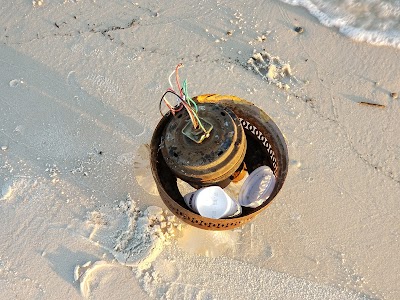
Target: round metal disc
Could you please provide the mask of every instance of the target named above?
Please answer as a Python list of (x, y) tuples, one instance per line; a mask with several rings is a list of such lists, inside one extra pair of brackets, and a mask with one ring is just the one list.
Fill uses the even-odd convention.
[(180, 178), (195, 186), (202, 186), (216, 184), (228, 178), (240, 165), (243, 160), (246, 149), (245, 135), (241, 124), (238, 118), (230, 109), (214, 104), (202, 104), (198, 106), (198, 117), (205, 123), (209, 123), (212, 127), (208, 137), (202, 137), (204, 138), (200, 143), (190, 134), (201, 136), (204, 132), (194, 129), (191, 123), (190, 117), (186, 110), (179, 112), (174, 116), (166, 127), (164, 133), (164, 144), (161, 150), (166, 162), (173, 172)]

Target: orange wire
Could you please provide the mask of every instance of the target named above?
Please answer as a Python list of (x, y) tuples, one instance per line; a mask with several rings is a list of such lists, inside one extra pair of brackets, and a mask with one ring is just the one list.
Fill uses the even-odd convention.
[(195, 129), (197, 129), (199, 125), (195, 117), (194, 118), (194, 113), (192, 109), (186, 102), (182, 102), (186, 109), (187, 110), (192, 122)]
[(183, 97), (183, 93), (181, 88), (179, 80), (179, 76), (178, 72), (179, 68), (180, 68), (184, 65), (181, 63), (179, 63), (176, 67), (175, 71), (176, 77), (176, 83), (179, 90), (180, 96)]

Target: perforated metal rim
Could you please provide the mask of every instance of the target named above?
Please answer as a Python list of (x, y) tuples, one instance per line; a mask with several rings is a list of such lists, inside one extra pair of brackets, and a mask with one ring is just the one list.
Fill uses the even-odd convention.
[[(276, 185), (269, 199), (260, 206), (256, 208), (244, 208), (241, 216), (236, 217), (229, 219), (212, 219), (203, 217), (189, 210), (183, 200), (176, 183), (176, 178), (166, 164), (160, 152), (161, 137), (164, 128), (171, 116), (167, 115), (163, 117), (157, 126), (154, 132), (151, 143), (151, 164), (152, 170), (161, 198), (167, 207), (179, 218), (185, 222), (196, 227), (209, 230), (224, 230), (236, 228), (250, 221), (269, 205), (282, 187), (287, 174), (288, 166), (288, 156), (287, 147), (283, 136), (279, 129), (267, 114), (251, 103), (237, 97), (228, 95), (207, 94), (195, 97), (194, 100), (200, 103), (217, 103), (221, 105), (225, 105), (233, 111), (241, 120), (242, 124), (245, 129), (247, 140), (253, 141), (252, 149), (248, 147), (247, 154), (250, 160), (251, 154), (249, 151), (257, 153), (262, 153), (266, 155), (259, 157), (260, 164), (268, 163), (273, 170), (276, 177)], [(257, 161), (250, 164), (250, 172), (257, 167)]]

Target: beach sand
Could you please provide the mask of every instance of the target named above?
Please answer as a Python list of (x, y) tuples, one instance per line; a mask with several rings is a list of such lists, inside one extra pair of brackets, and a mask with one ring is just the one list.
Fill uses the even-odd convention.
[[(162, 3), (155, 1), (22, 1), (3, 3), (0, 9), (0, 225), (0, 279), (1, 299), (392, 299), (399, 299), (400, 250), (400, 162), (399, 125), (400, 101), (390, 94), (400, 92), (399, 49), (354, 42), (331, 28), (324, 27), (304, 9), (272, 0), (243, 4), (239, 1), (203, 1), (195, 5), (172, 0)], [(232, 94), (254, 103), (271, 116), (286, 138), (290, 159), (289, 173), (283, 188), (270, 206), (251, 223), (232, 231), (212, 232), (196, 229), (173, 218), (158, 195), (149, 170), (147, 145), (160, 116), (157, 103), (168, 86), (168, 76), (180, 61), (184, 64), (180, 76), (187, 79), (191, 96), (207, 93)], [(290, 72), (270, 83), (255, 72), (247, 62), (254, 55), (267, 55), (264, 51), (290, 66)], [(295, 32), (294, 27), (302, 27), (304, 32)], [(159, 229), (147, 232), (150, 225)]]

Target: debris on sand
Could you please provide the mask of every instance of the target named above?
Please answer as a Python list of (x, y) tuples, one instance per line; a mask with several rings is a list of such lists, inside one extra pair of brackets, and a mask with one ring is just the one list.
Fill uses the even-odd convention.
[(373, 106), (381, 108), (385, 108), (386, 106), (381, 104), (366, 102), (360, 101), (362, 102), (358, 102), (359, 104), (369, 106)]
[(294, 31), (300, 34), (304, 32), (304, 28), (302, 27), (297, 26), (297, 27), (294, 28)]
[(273, 56), (264, 50), (263, 52), (254, 53), (253, 56), (246, 62), (249, 66), (255, 73), (259, 74), (262, 78), (270, 83), (274, 84), (280, 88), (287, 90), (290, 88), (288, 84), (293, 77), (291, 68), (289, 64), (282, 61), (279, 57)]

